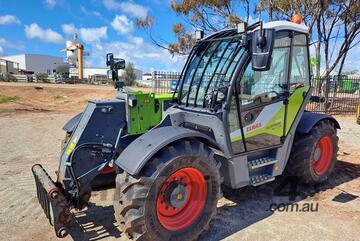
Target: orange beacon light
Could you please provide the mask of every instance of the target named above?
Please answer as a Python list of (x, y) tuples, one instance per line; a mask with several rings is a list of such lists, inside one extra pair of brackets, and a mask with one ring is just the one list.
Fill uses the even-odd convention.
[(302, 18), (300, 14), (298, 13), (297, 13), (291, 18), (291, 22), (299, 24), (303, 23), (302, 22)]

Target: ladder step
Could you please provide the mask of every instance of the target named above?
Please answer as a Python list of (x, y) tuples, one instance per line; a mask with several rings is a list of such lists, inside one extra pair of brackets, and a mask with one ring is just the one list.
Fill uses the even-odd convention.
[(276, 179), (272, 176), (267, 174), (261, 174), (263, 175), (258, 175), (250, 177), (250, 181), (253, 187), (254, 186), (258, 186), (265, 183), (270, 182)]
[(248, 165), (250, 169), (254, 169), (269, 165), (279, 162), (276, 159), (268, 157), (264, 157), (264, 158), (257, 159), (249, 161), (248, 164)]

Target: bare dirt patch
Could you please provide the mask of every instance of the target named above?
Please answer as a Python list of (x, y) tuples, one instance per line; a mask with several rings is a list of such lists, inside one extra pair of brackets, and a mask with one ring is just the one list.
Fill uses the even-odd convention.
[[(359, 240), (360, 214), (360, 125), (357, 125), (353, 117), (337, 117), (343, 129), (339, 130), (340, 146), (338, 162), (334, 173), (327, 183), (315, 187), (298, 186), (299, 194), (295, 202), (289, 202), (288, 197), (274, 196), (274, 191), (283, 180), (281, 177), (274, 182), (256, 188), (248, 187), (237, 190), (224, 191), (225, 197), (220, 200), (218, 206), (218, 213), (211, 224), (210, 230), (201, 236), (202, 241), (233, 240)], [(0, 85), (0, 93), (7, 96), (17, 95), (20, 99), (0, 107), (7, 111), (7, 115), (0, 116), (0, 182), (0, 231), (2, 240), (52, 240), (57, 239), (36, 199), (35, 187), (30, 169), (35, 162), (42, 164), (53, 178), (58, 165), (60, 145), (64, 134), (61, 128), (65, 122), (83, 108), (87, 99), (99, 98), (103, 95), (107, 98), (114, 96), (114, 90), (110, 87), (86, 88), (78, 85), (75, 89), (65, 86), (60, 88), (59, 85), (42, 86), (47, 93), (37, 93), (33, 86), (20, 86), (14, 87)], [(113, 190), (93, 192), (90, 205), (86, 210), (74, 212), (74, 228), (71, 234), (64, 240), (128, 240), (118, 230), (113, 216), (112, 199)], [(308, 204), (318, 204), (318, 210), (314, 212), (303, 212), (270, 210), (270, 205), (275, 204), (290, 204), (295, 203), (301, 206)], [(63, 101), (55, 102), (54, 97), (61, 94), (71, 96), (69, 100), (78, 106), (71, 105)], [(31, 101), (30, 105), (23, 107), (19, 101), (27, 101)], [(38, 112), (35, 108), (49, 110), (46, 112)], [(11, 105), (21, 110), (11, 109)]]
[[(0, 101), (0, 115), (23, 112), (45, 112), (68, 113), (78, 112), (83, 110), (89, 100), (98, 99), (107, 99), (114, 98), (115, 94), (115, 89), (111, 86), (80, 85), (60, 84), (21, 83), (14, 83), (0, 82), (0, 96), (5, 100), (3, 104)], [(145, 88), (134, 87), (134, 89), (146, 92), (150, 90)]]

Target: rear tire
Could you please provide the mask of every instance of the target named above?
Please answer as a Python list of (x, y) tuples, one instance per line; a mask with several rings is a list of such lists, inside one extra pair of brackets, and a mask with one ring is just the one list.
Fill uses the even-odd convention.
[[(115, 216), (119, 224), (120, 230), (126, 234), (130, 240), (179, 240), (183, 241), (190, 240), (196, 240), (203, 231), (208, 228), (210, 221), (216, 212), (218, 200), (221, 196), (220, 186), (222, 181), (219, 170), (221, 164), (215, 160), (212, 151), (202, 143), (190, 140), (180, 140), (164, 148), (148, 162), (138, 176), (131, 176), (125, 172), (117, 175), (116, 182), (116, 188), (114, 196), (114, 204)], [(185, 181), (192, 176), (197, 180), (190, 182)], [(175, 193), (179, 188), (183, 188), (179, 193)], [(175, 202), (179, 200), (180, 204)]]
[(316, 124), (308, 134), (303, 134), (297, 133), (295, 137), (290, 156), (286, 169), (286, 174), (290, 176), (297, 176), (301, 182), (308, 184), (314, 184), (323, 182), (327, 180), (331, 174), (335, 166), (338, 149), (338, 140), (336, 128), (331, 120), (323, 120)]

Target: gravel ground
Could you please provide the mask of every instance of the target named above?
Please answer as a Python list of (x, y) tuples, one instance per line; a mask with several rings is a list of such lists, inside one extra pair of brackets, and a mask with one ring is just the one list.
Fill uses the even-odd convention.
[[(218, 213), (211, 224), (210, 230), (201, 236), (201, 240), (205, 241), (224, 240), (360, 240), (358, 233), (360, 225), (360, 149), (360, 126), (356, 125), (354, 118), (338, 117), (342, 128), (339, 132), (340, 142), (340, 149), (337, 166), (330, 180), (326, 184), (315, 187), (299, 186), (300, 194), (297, 198), (295, 203), (301, 207), (311, 204), (319, 209), (313, 212), (282, 211), (281, 203), (289, 203), (288, 197), (273, 196), (274, 189), (281, 183), (282, 177), (273, 182), (256, 188), (248, 187), (232, 191), (225, 191), (225, 197), (220, 200)], [(1, 155), (0, 162), (0, 233), (1, 240), (52, 240), (56, 238), (36, 199), (35, 188), (30, 169), (35, 162), (41, 163), (48, 170), (50, 175), (54, 177), (59, 158), (60, 142), (64, 135), (61, 126), (73, 115), (54, 113), (44, 113), (8, 114), (0, 117), (0, 151)], [(74, 212), (74, 228), (71, 234), (64, 240), (128, 240), (118, 230), (114, 221), (112, 202), (112, 196), (113, 190), (94, 192), (89, 209), (79, 212)], [(270, 205), (280, 205), (278, 210), (269, 211)]]

